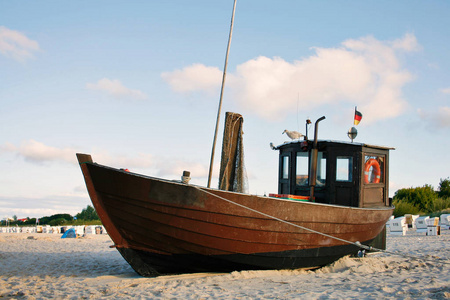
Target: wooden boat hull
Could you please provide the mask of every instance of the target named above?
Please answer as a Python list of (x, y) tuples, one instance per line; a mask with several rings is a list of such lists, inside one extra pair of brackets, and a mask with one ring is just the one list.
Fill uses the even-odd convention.
[(366, 244), (372, 241), (383, 229), (392, 212), (393, 207), (369, 208), (355, 208), (289, 200), (236, 193), (198, 187), (171, 181), (148, 177), (92, 163), (90, 155), (77, 154), (92, 202), (117, 249), (132, 267), (142, 276), (154, 276), (167, 273), (297, 268), (313, 268), (328, 264), (344, 256), (359, 251), (356, 246), (293, 226), (270, 217), (270, 216), (345, 240)]
[(308, 269), (320, 267), (331, 263), (346, 255), (355, 254), (360, 249), (352, 245), (342, 245), (338, 246), (276, 252), (247, 254), (210, 255), (188, 254), (162, 255), (147, 251), (137, 250), (129, 248), (117, 248), (126, 261), (130, 263), (134, 270), (141, 275), (149, 277), (162, 274), (204, 272), (229, 272), (243, 270), (293, 269), (303, 268)]

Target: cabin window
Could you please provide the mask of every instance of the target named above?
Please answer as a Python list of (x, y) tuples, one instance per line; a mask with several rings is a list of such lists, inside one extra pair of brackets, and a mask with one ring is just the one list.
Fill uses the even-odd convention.
[(365, 155), (364, 174), (364, 183), (369, 184), (379, 183), (383, 183), (384, 181), (384, 172), (385, 160), (384, 156), (369, 155)]
[(336, 166), (336, 181), (346, 182), (350, 182), (353, 180), (352, 179), (353, 157), (349, 156), (339, 156), (337, 157)]
[(282, 178), (284, 179), (288, 179), (289, 177), (289, 156), (283, 156), (282, 167)]
[(309, 162), (308, 152), (297, 152), (296, 169), (296, 185), (299, 186), (308, 186), (308, 175), (309, 167), (308, 160)]
[[(296, 169), (296, 185), (300, 187), (309, 185), (309, 169), (310, 171), (309, 152), (297, 152)], [(316, 177), (316, 186), (325, 186), (326, 182), (326, 154), (323, 152), (318, 152), (317, 168)]]

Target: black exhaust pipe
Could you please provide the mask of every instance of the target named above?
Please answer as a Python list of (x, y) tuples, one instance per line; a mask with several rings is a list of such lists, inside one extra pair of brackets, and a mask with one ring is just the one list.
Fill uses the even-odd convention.
[(317, 167), (318, 151), (317, 147), (318, 139), (318, 123), (326, 118), (323, 115), (322, 117), (318, 119), (315, 123), (315, 127), (314, 140), (312, 152), (312, 159), (310, 175), (310, 180), (309, 178), (310, 186), (310, 201), (312, 202), (316, 201), (314, 199), (314, 194), (316, 182), (317, 172)]

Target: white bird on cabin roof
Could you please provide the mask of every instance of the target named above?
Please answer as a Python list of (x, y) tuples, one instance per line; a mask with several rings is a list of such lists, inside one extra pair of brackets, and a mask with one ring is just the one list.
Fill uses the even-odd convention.
[(292, 131), (284, 130), (284, 132), (282, 134), (286, 133), (287, 136), (293, 140), (299, 139), (304, 136), (304, 135), (296, 131)]

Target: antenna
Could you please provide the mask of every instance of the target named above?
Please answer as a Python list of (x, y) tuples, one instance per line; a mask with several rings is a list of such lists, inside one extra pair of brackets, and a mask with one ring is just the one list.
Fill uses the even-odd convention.
[(299, 94), (298, 92), (297, 107), (297, 130), (300, 131), (299, 118)]

